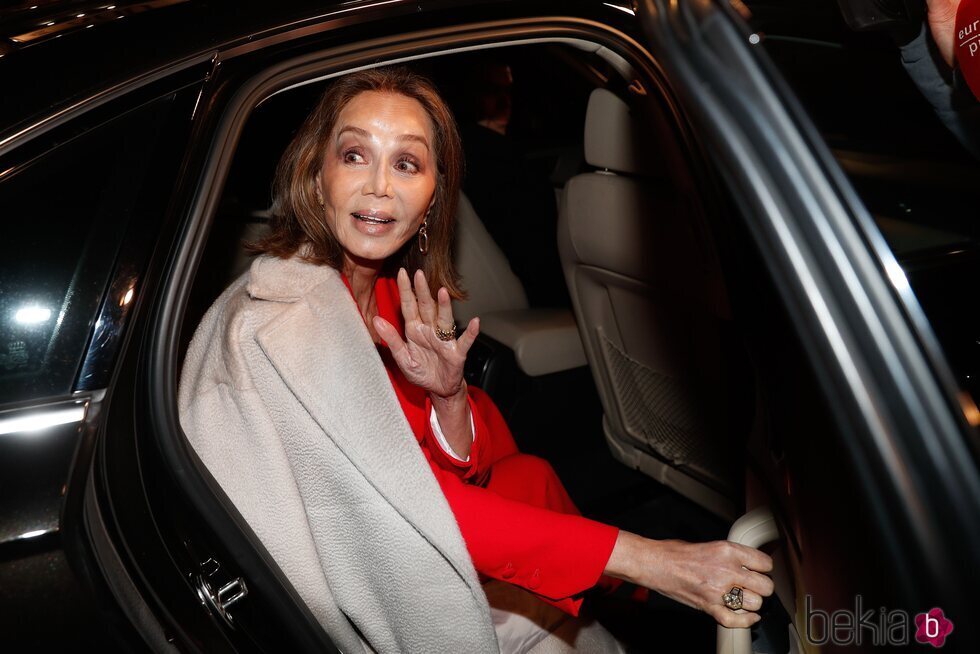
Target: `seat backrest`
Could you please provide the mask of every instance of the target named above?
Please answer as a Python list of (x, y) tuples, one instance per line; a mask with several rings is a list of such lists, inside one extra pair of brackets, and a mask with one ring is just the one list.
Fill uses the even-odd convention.
[(482, 316), (494, 312), (529, 308), (528, 301), (523, 285), (511, 268), (507, 258), (495, 242), (465, 195), (460, 192), (455, 235), (454, 254), (457, 267), (469, 296), (467, 301), (453, 303), (454, 318), (464, 326), (473, 316)]
[(559, 252), (585, 350), (603, 406), (606, 437), (615, 455), (629, 465), (639, 468), (716, 513), (727, 516), (733, 511), (730, 499), (739, 471), (733, 464), (733, 445), (726, 420), (728, 371), (725, 367), (729, 320), (720, 274), (696, 225), (692, 203), (671, 185), (643, 124), (631, 117), (628, 105), (606, 89), (596, 89), (590, 98), (585, 128), (585, 158), (598, 171), (575, 176), (566, 184), (560, 209), (558, 228)]
[[(465, 195), (460, 193), (456, 227), (455, 262), (469, 296), (465, 302), (454, 302), (453, 309), (457, 322), (464, 327), (474, 315), (481, 317), (481, 333), (511, 349), (519, 369), (525, 374), (535, 377), (580, 367), (585, 364), (585, 357), (574, 317), (569, 309), (530, 307), (524, 286), (512, 269), (506, 256), (496, 243)], [(493, 380), (484, 377), (485, 391), (494, 385)]]

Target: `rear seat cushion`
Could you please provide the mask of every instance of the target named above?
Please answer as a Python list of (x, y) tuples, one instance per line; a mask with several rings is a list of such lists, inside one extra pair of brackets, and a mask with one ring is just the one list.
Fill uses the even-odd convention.
[(481, 329), (484, 333), (513, 350), (519, 368), (528, 376), (539, 376), (583, 366), (587, 363), (578, 328), (571, 310), (560, 308), (536, 308), (528, 309), (491, 312), (481, 318)]

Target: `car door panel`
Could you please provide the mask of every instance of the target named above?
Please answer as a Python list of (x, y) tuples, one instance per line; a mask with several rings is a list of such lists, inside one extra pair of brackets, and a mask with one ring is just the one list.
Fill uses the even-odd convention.
[[(785, 496), (784, 532), (794, 534), (799, 545), (798, 603), (794, 623), (802, 635), (813, 610), (849, 609), (862, 597), (866, 606), (900, 608), (910, 613), (940, 605), (966, 626), (957, 645), (968, 648), (977, 636), (969, 624), (971, 579), (958, 562), (976, 559), (978, 478), (970, 446), (972, 436), (957, 403), (949, 367), (938, 357), (935, 342), (899, 267), (851, 186), (764, 54), (751, 49), (750, 33), (732, 9), (708, 3), (663, 3), (645, 0), (639, 10), (652, 50), (663, 62), (700, 134), (707, 140), (751, 237), (749, 247), (756, 248), (788, 316), (786, 328), (798, 336), (806, 364), (815, 371), (813, 390), (828, 399), (820, 417), (832, 428), (825, 434), (814, 433), (805, 422), (814, 409), (801, 403), (816, 396), (795, 397), (774, 385), (767, 392), (769, 409), (783, 411), (784, 419), (769, 416), (786, 452), (786, 468), (761, 458), (774, 510)], [(763, 377), (780, 368), (779, 360)]]

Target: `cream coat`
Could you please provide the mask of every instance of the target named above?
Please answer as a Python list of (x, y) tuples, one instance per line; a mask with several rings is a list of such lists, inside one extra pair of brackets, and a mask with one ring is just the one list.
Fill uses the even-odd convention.
[(344, 652), (497, 652), (497, 642), (486, 599), (450, 509), (403, 414), (381, 360), (353, 300), (338, 273), (329, 267), (262, 256), (218, 298), (198, 327), (187, 354), (179, 386), (180, 422), (194, 449), (328, 633)]

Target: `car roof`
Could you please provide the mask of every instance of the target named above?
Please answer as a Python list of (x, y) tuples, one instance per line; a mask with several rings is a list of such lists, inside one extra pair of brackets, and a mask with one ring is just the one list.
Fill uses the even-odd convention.
[[(133, 78), (192, 58), (254, 42), (258, 38), (320, 22), (334, 14), (346, 19), (358, 12), (370, 12), (372, 19), (418, 13), (430, 10), (451, 9), (452, 19), (465, 20), (469, 8), (475, 5), (515, 5), (505, 0), (473, 0), (451, 3), (434, 0), (292, 0), (286, 4), (256, 0), (75, 0), (25, 0), (0, 12), (0, 79), (4, 79), (5, 97), (0, 106), (0, 145), (38, 120)], [(585, 0), (569, 4), (582, 8), (619, 5), (619, 1)], [(526, 13), (528, 5), (553, 8), (559, 4), (551, 0), (521, 3)]]
[[(58, 49), (57, 39), (70, 40), (73, 52), (84, 57), (90, 50), (106, 50), (136, 41), (138, 37), (155, 37), (153, 41), (143, 43), (172, 52), (221, 43), (255, 31), (323, 15), (340, 6), (358, 7), (378, 3), (367, 0), (360, 1), (328, 0), (292, 0), (288, 3), (270, 3), (251, 0), (71, 0), (23, 0), (19, 5), (0, 12), (0, 56), (21, 53), (34, 55)], [(385, 4), (398, 4), (409, 0), (394, 0)]]
[(3, 12), (0, 21), (0, 79), (4, 79), (5, 97), (0, 106), (0, 135), (8, 134), (41, 116), (84, 99), (96, 92), (155, 69), (250, 38), (259, 33), (322, 16), (341, 3), (328, 0), (279, 3), (221, 0), (148, 0), (56, 1), (33, 0)]

